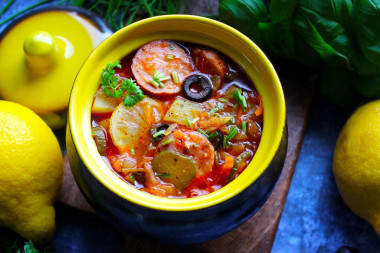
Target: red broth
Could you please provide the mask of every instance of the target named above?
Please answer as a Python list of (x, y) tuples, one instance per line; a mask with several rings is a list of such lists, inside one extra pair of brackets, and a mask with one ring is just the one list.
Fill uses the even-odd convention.
[[(115, 67), (115, 74), (119, 79), (132, 78), (145, 94), (145, 98), (132, 107), (126, 107), (122, 102), (122, 98), (107, 97), (100, 86), (95, 96), (91, 116), (94, 139), (101, 155), (111, 168), (127, 183), (142, 191), (159, 196), (174, 198), (190, 198), (210, 193), (223, 187), (241, 174), (254, 156), (260, 142), (263, 124), (263, 106), (261, 97), (256, 90), (252, 82), (239, 66), (221, 53), (204, 46), (172, 41), (154, 41), (121, 59), (121, 69)], [(186, 79), (194, 74), (200, 80), (200, 76), (204, 77), (212, 86), (211, 96), (204, 101), (200, 102), (186, 96), (183, 87)], [(162, 83), (163, 87), (149, 83), (151, 75), (153, 81), (157, 68), (164, 77)], [(204, 88), (196, 81), (188, 86), (191, 93), (198, 96)], [(174, 73), (175, 71), (179, 80), (175, 80)]]

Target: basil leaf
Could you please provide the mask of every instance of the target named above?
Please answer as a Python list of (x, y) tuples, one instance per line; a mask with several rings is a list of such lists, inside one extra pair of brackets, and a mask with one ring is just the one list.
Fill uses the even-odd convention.
[(256, 43), (263, 49), (264, 46), (262, 42), (260, 37), (259, 26), (259, 22), (263, 22), (267, 20), (267, 10), (265, 5), (262, 0), (220, 0), (219, 5), (219, 16), (221, 21), (228, 24), (232, 26), (250, 38)]
[(379, 28), (380, 20), (380, 1), (356, 0), (358, 1), (354, 1), (353, 12), (353, 26), (356, 33), (356, 37), (362, 51), (365, 57), (373, 64), (380, 65), (380, 26)]
[(304, 7), (301, 7), (296, 15), (294, 20), (296, 27), (307, 44), (313, 48), (322, 58), (327, 63), (333, 66), (352, 69), (351, 64), (346, 54), (352, 50), (352, 43), (349, 38), (345, 33), (345, 28), (337, 22), (323, 17), (314, 11)]
[(293, 17), (297, 7), (298, 0), (271, 0), (269, 6), (269, 14), (271, 18), (271, 21), (275, 24), (281, 23), (283, 28), (289, 29), (291, 25)]

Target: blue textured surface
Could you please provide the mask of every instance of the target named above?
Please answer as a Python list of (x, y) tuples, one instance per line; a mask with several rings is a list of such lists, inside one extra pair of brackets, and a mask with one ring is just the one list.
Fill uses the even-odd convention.
[(327, 101), (317, 98), (314, 102), (302, 147), (290, 188), (273, 247), (271, 253), (296, 252), (336, 252), (343, 244), (357, 249), (361, 252), (380, 252), (380, 239), (370, 225), (364, 220), (354, 215), (344, 203), (337, 190), (332, 172), (332, 162), (335, 143), (340, 131), (349, 116)]

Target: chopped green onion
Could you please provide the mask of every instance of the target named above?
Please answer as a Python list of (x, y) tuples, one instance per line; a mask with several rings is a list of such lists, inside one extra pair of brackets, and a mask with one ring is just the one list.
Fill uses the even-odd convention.
[(237, 108), (238, 104), (235, 104), (233, 107), (234, 109)]
[(208, 113), (213, 114), (220, 110), (219, 108), (215, 108), (213, 109)]
[(191, 124), (195, 124), (199, 119), (199, 117), (194, 118), (191, 122)]
[(179, 83), (179, 79), (178, 75), (176, 71), (174, 71), (170, 74), (172, 74), (173, 82), (175, 83)]
[(171, 174), (167, 173), (169, 174), (157, 174), (157, 177), (162, 178), (166, 178), (171, 176)]
[(162, 143), (163, 147), (164, 146), (170, 143), (174, 142), (174, 139), (170, 139)]
[(234, 116), (231, 115), (231, 116), (230, 120), (233, 125), (235, 123), (235, 119)]
[(223, 141), (223, 147), (226, 148), (227, 148), (227, 138), (224, 134)]
[(152, 79), (151, 78), (149, 82), (155, 86), (155, 87), (159, 87), (159, 83), (158, 83)]
[(200, 129), (197, 129), (197, 131), (204, 135), (208, 138), (209, 136), (207, 133)]
[(219, 110), (223, 110), (223, 107), (221, 103), (217, 103), (219, 104), (217, 106)]
[(242, 123), (242, 129), (245, 133), (247, 130), (247, 123), (248, 122), (244, 121)]
[(175, 59), (174, 58), (174, 55), (172, 54), (168, 54), (166, 57), (166, 59), (171, 60)]
[(212, 132), (208, 137), (209, 140), (212, 140), (219, 135), (218, 134), (217, 132)]
[(223, 98), (219, 98), (218, 100), (223, 103), (229, 103), (229, 101), (227, 99)]
[(247, 103), (245, 98), (242, 94), (242, 92), (240, 88), (237, 88), (233, 93), (233, 99), (239, 103), (245, 112), (246, 106), (247, 108)]
[(134, 155), (135, 155), (135, 149), (133, 148), (131, 148), (131, 154)]
[(155, 70), (154, 72), (153, 79), (152, 78), (149, 82), (155, 86), (156, 87), (164, 87), (164, 83), (163, 85), (162, 81), (169, 80), (170, 78), (170, 76), (166, 76), (159, 71)]
[(164, 134), (166, 130), (162, 130), (160, 131), (155, 133), (153, 136), (155, 138), (162, 134)]
[(236, 128), (234, 127), (233, 127), (227, 137), (227, 141), (231, 141), (235, 136), (238, 132)]
[(187, 117), (185, 120), (188, 127), (191, 127), (192, 125), (192, 124)]

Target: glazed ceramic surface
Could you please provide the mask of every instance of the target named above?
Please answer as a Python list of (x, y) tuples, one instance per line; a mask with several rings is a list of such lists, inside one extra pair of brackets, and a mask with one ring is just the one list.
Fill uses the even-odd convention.
[[(97, 212), (109, 221), (127, 232), (135, 234), (143, 234), (167, 243), (184, 244), (202, 242), (219, 236), (238, 226), (254, 214), (267, 199), (279, 176), (285, 159), (287, 143), (287, 136), (285, 116), (285, 103), (281, 84), (273, 67), (261, 50), (245, 36), (228, 26), (213, 20), (196, 16), (180, 15), (153, 17), (133, 24), (122, 29), (111, 36), (96, 48), (83, 65), (76, 79), (70, 98), (67, 134), (67, 148), (71, 167), (76, 181), (84, 195)], [(212, 193), (200, 197), (185, 199), (172, 199), (159, 197), (142, 192), (127, 184), (112, 171), (100, 156), (91, 135), (90, 113), (94, 95), (99, 85), (101, 72), (107, 63), (121, 59), (146, 43), (156, 39), (165, 39), (188, 42), (204, 45), (220, 51), (240, 65), (253, 81), (258, 91), (263, 96), (264, 112), (264, 119), (262, 139), (256, 154), (242, 174), (226, 186)]]
[[(37, 113), (49, 123), (59, 119), (60, 115), (55, 113), (66, 112), (73, 82), (82, 64), (87, 57), (98, 44), (113, 33), (103, 20), (95, 15), (89, 15), (84, 9), (67, 6), (48, 6), (25, 13), (12, 22), (0, 35), (0, 91), (0, 95), (3, 99), (19, 103), (28, 107)], [(67, 122), (63, 120), (62, 128)], [(24, 99), (29, 96), (34, 99)]]

